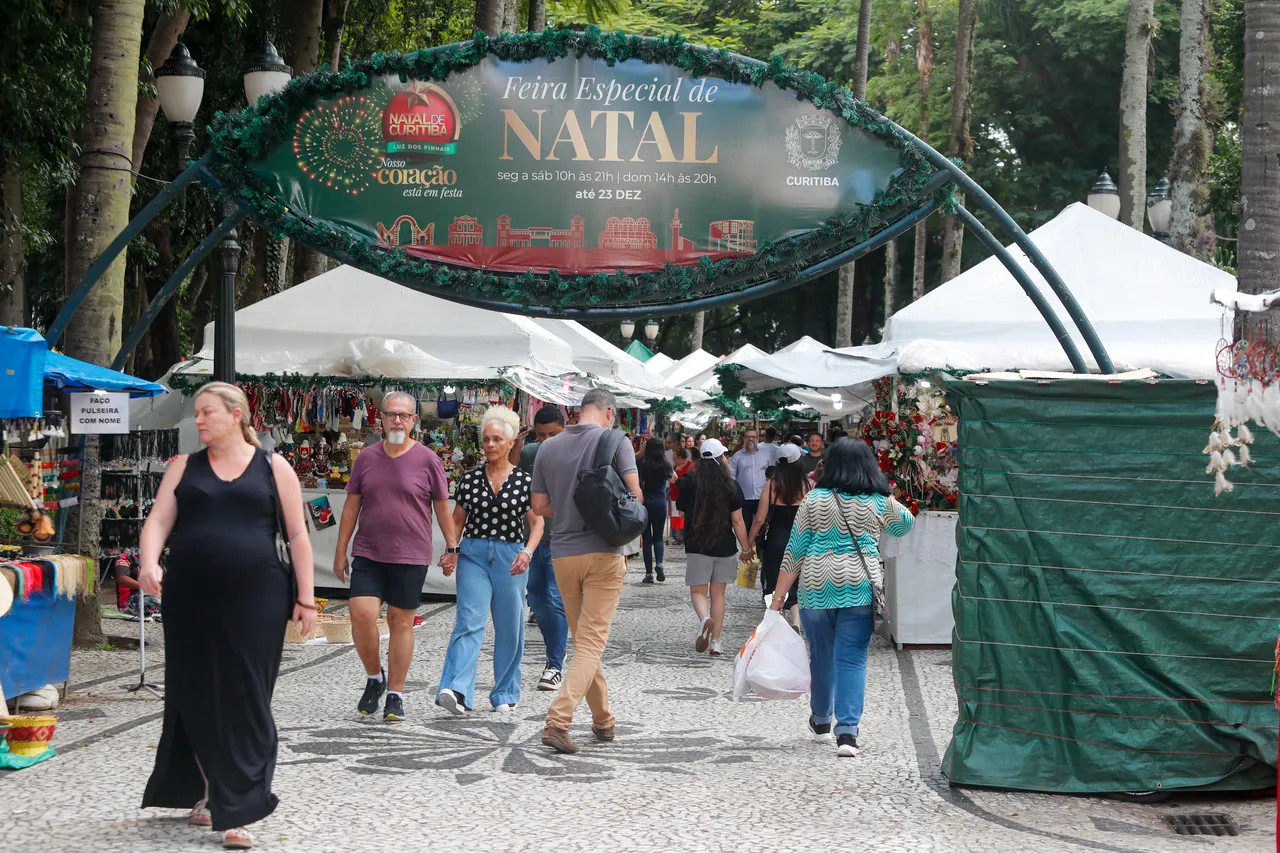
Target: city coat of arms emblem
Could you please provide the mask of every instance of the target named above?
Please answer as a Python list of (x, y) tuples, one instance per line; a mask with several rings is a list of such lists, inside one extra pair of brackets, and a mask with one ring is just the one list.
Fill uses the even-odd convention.
[(841, 142), (840, 129), (832, 117), (818, 114), (800, 116), (786, 131), (786, 147), (788, 162), (795, 167), (811, 171), (821, 171), (829, 168), (837, 162)]

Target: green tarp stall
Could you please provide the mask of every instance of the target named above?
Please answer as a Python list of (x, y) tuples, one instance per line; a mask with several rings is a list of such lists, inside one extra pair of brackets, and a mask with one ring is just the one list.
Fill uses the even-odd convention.
[(1280, 440), (1259, 427), (1252, 469), (1228, 472), (1236, 489), (1217, 498), (1203, 453), (1215, 410), (1215, 386), (1191, 381), (1006, 380), (986, 382), (942, 380), (960, 420), (960, 517), (952, 665), (960, 712), (942, 770), (954, 784), (1072, 793), (1263, 789), (1276, 784), (1277, 714), (1271, 693), (1280, 593)]

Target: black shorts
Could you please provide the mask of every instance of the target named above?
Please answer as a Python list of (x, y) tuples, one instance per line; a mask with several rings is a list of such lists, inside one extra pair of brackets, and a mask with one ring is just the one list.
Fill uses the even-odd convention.
[(429, 567), (425, 565), (399, 564), (379, 562), (360, 556), (356, 556), (351, 559), (350, 597), (368, 596), (377, 598), (396, 608), (416, 611), (420, 603), (422, 590)]

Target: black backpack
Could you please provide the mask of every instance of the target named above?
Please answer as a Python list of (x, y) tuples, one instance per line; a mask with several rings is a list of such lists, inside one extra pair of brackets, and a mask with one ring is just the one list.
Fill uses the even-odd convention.
[(575, 505), (588, 527), (612, 546), (621, 547), (640, 536), (648, 521), (648, 514), (644, 506), (625, 485), (613, 465), (613, 460), (624, 436), (619, 430), (608, 430), (599, 440), (593, 466), (578, 473), (574, 494)]

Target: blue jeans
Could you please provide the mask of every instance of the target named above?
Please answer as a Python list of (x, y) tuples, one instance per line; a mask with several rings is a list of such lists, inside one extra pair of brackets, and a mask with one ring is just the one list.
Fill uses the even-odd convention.
[(527, 597), (544, 640), (546, 651), (546, 666), (562, 670), (567, 645), (568, 627), (564, 608), (555, 577), (549, 542), (545, 537), (535, 551), (527, 573), (528, 577)]
[(656, 560), (656, 565), (664, 567), (664, 537), (667, 509), (665, 499), (660, 501), (656, 500), (646, 499), (644, 503), (648, 516), (648, 522), (642, 533), (642, 544), (644, 561), (647, 575), (652, 572)]
[(872, 606), (817, 610), (800, 609), (801, 622), (810, 647), (811, 686), (810, 691), (811, 710), (815, 723), (820, 725), (835, 722), (834, 733), (857, 736), (865, 699), (867, 657), (873, 628)]
[(520, 668), (524, 644), (524, 608), (528, 572), (513, 576), (511, 572), (512, 563), (524, 545), (488, 539), (463, 538), (456, 573), (457, 603), (455, 628), (449, 642), (441, 680), (441, 690), (448, 689), (461, 694), (467, 707), (473, 707), (479, 655), (488, 615), (492, 612), (494, 631), (494, 687), (489, 698), (493, 706), (516, 703), (520, 696)]

